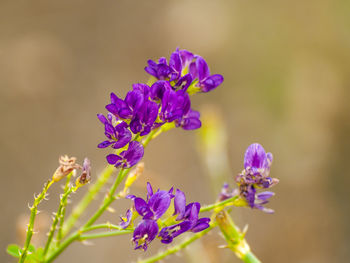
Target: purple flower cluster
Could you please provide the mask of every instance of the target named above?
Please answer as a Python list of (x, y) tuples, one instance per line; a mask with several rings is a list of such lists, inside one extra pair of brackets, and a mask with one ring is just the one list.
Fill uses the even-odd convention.
[[(173, 193), (173, 187), (168, 191), (159, 190), (154, 193), (151, 185), (148, 182), (147, 187), (147, 199), (145, 200), (139, 197), (131, 196), (127, 197), (134, 201), (134, 208), (138, 215), (142, 216), (142, 219), (135, 229), (133, 235), (133, 241), (135, 244), (135, 249), (140, 249), (147, 250), (149, 243), (153, 241), (158, 236), (163, 244), (168, 244), (172, 242), (174, 238), (186, 232), (199, 232), (209, 227), (210, 218), (199, 218), (200, 204), (197, 202), (186, 204), (186, 198), (184, 193), (177, 188), (175, 195)], [(156, 220), (161, 218), (170, 207), (172, 198), (174, 201), (174, 218), (176, 215), (175, 223), (161, 228), (161, 230)], [(126, 228), (131, 224), (132, 213), (128, 210), (125, 218), (120, 225), (122, 228)]]
[(270, 172), (270, 168), (272, 163), (273, 157), (271, 153), (266, 153), (263, 147), (260, 144), (256, 143), (249, 146), (246, 151), (244, 158), (244, 169), (236, 178), (236, 182), (239, 187), (239, 194), (251, 208), (256, 208), (268, 213), (273, 213), (273, 210), (264, 207), (265, 204), (268, 203), (268, 199), (274, 195), (274, 192), (265, 191), (258, 194), (257, 189), (266, 189), (271, 187), (278, 183), (278, 179), (269, 176)]
[(219, 86), (223, 81), (223, 77), (218, 74), (211, 75), (207, 64), (203, 58), (188, 51), (178, 49), (170, 55), (169, 64), (166, 58), (159, 58), (158, 64), (150, 59), (145, 71), (154, 77), (154, 80), (150, 86), (142, 83), (133, 84), (132, 90), (127, 93), (124, 99), (120, 98), (115, 94), (111, 93), (110, 100), (110, 104), (106, 105), (108, 112), (107, 117), (101, 114), (97, 114), (99, 119), (105, 127), (105, 136), (108, 138), (97, 146), (100, 148), (112, 147), (114, 149), (122, 149), (123, 151), (118, 154), (108, 154), (107, 159), (108, 163), (118, 167), (129, 168), (136, 164), (143, 156), (144, 150), (139, 138), (148, 134), (153, 130), (165, 124), (173, 123), (176, 127), (180, 127), (186, 130), (192, 130), (201, 128), (200, 113), (191, 108), (191, 101), (189, 95), (198, 92), (207, 92), (212, 90)]

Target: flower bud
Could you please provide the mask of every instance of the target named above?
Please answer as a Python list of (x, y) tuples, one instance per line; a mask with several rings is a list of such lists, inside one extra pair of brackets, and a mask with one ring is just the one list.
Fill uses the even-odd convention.
[(89, 159), (87, 158), (85, 158), (83, 164), (83, 171), (81, 175), (76, 179), (76, 186), (79, 187), (80, 187), (90, 182), (91, 180), (91, 164)]

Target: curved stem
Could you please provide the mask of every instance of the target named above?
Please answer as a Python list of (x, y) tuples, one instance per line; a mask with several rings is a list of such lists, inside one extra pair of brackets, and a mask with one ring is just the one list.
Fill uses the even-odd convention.
[(186, 247), (196, 240), (200, 238), (206, 234), (213, 229), (216, 225), (216, 223), (214, 222), (206, 229), (200, 232), (195, 234), (189, 238), (179, 244), (168, 249), (163, 252), (161, 252), (156, 255), (143, 260), (139, 260), (138, 263), (149, 263), (156, 262), (168, 256), (177, 252)]
[(204, 212), (210, 211), (216, 208), (220, 207), (224, 208), (223, 207), (227, 205), (232, 205), (232, 201), (233, 203), (238, 197), (239, 196), (234, 196), (232, 197), (220, 202), (205, 206), (203, 206), (200, 210), (201, 213)]
[(113, 225), (107, 224), (103, 224), (99, 225), (93, 226), (87, 228), (83, 231), (77, 231), (75, 232), (66, 239), (44, 262), (49, 263), (56, 259), (72, 242), (98, 238), (111, 236), (115, 236), (132, 233), (133, 229), (124, 230), (112, 231), (98, 233), (90, 234), (82, 234), (85, 233), (85, 232), (101, 228), (114, 226)]
[(102, 214), (115, 199), (114, 193), (115, 194), (117, 188), (129, 171), (131, 169), (127, 169), (121, 168), (118, 176), (104, 200), (101, 206), (82, 228), (81, 230), (84, 231), (84, 229), (92, 225)]
[(116, 236), (133, 233), (134, 230), (132, 229), (128, 229), (128, 230), (110, 231), (103, 232), (99, 233), (87, 234), (80, 235), (79, 239), (80, 241), (82, 240), (93, 239), (105, 237)]
[(27, 234), (25, 243), (22, 254), (20, 255), (19, 262), (22, 263), (24, 262), (28, 252), (28, 250), (33, 233), (35, 217), (38, 212), (37, 208), (40, 203), (45, 197), (47, 192), (50, 187), (54, 182), (55, 181), (50, 180), (45, 185), (41, 193), (36, 197), (35, 198), (33, 205), (30, 209), (31, 211), (30, 219), (27, 230)]

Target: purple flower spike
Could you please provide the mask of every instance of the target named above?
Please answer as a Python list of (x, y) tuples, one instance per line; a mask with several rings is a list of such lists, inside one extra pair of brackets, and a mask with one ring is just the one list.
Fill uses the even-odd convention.
[(120, 155), (112, 154), (108, 154), (107, 159), (108, 163), (112, 165), (115, 165), (116, 167), (129, 168), (133, 166), (139, 162), (142, 158), (144, 153), (144, 149), (141, 143), (140, 143), (136, 141), (129, 142), (129, 146), (127, 150), (120, 153)]
[(128, 227), (130, 225), (132, 217), (132, 212), (129, 208), (126, 213), (126, 216), (125, 217), (121, 217), (121, 221), (123, 221), (118, 225), (123, 229), (124, 229)]
[(197, 86), (200, 87), (201, 91), (204, 92), (208, 92), (214, 89), (220, 85), (223, 81), (224, 80), (222, 75), (217, 74), (213, 75), (210, 75), (210, 71), (208, 66), (206, 62), (202, 57), (198, 56), (197, 57), (196, 61), (191, 63), (190, 66), (190, 72), (193, 78), (197, 78), (198, 82)]
[(146, 251), (150, 242), (152, 242), (157, 235), (159, 230), (158, 225), (155, 220), (146, 219), (141, 221), (135, 229), (133, 235), (133, 241), (135, 244), (135, 250), (140, 248)]

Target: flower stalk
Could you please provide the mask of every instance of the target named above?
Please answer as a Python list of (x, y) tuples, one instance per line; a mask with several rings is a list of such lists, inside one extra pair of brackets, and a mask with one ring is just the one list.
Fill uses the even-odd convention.
[(231, 249), (236, 255), (241, 260), (246, 263), (261, 263), (255, 256), (251, 251), (249, 246), (245, 239), (245, 233), (243, 233), (239, 229), (234, 223), (227, 211), (220, 211), (216, 216), (216, 221), (227, 243), (227, 247)]
[(41, 193), (36, 197), (33, 204), (30, 208), (31, 212), (29, 224), (28, 224), (26, 240), (23, 249), (23, 251), (20, 256), (19, 261), (20, 263), (24, 262), (28, 252), (28, 250), (33, 233), (34, 228), (34, 224), (35, 218), (38, 212), (38, 206), (41, 202), (46, 196), (47, 192), (50, 187), (54, 182), (52, 179), (45, 184), (43, 189)]
[(76, 187), (68, 187), (70, 188), (66, 189), (64, 193), (61, 197), (61, 198), (58, 210), (54, 218), (48, 237), (44, 250), (43, 254), (44, 258), (49, 249), (59, 220), (62, 220), (63, 216), (63, 212), (67, 203), (67, 200), (70, 194), (76, 190)]

